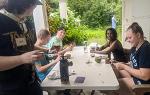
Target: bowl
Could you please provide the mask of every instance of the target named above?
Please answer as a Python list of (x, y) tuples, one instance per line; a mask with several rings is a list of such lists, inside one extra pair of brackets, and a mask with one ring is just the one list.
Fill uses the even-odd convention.
[(95, 57), (95, 61), (98, 63), (100, 63), (102, 58), (100, 57)]

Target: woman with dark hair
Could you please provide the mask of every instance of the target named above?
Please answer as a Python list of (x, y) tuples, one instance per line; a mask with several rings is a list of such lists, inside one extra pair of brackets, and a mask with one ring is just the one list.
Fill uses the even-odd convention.
[[(119, 80), (120, 84), (120, 88), (118, 92), (119, 93), (121, 93), (118, 95), (132, 95), (132, 91), (131, 87), (136, 84), (136, 85), (145, 84), (150, 84), (150, 43), (148, 41), (144, 40), (144, 36), (142, 28), (137, 24), (139, 23), (133, 22), (128, 28), (126, 32), (126, 36), (127, 42), (129, 42), (130, 43), (132, 48), (131, 47), (130, 62), (130, 66), (125, 64), (117, 63), (113, 64), (114, 66), (114, 67), (119, 71), (115, 73), (119, 73), (119, 76), (117, 76)], [(146, 93), (148, 94), (143, 94), (146, 95), (150, 95), (150, 93)]]
[(42, 90), (38, 82), (35, 74), (34, 67), (32, 64), (33, 62), (41, 59), (42, 58), (42, 54), (40, 54), (38, 50), (33, 50), (34, 46), (34, 33), (29, 30), (29, 29), (24, 22), (27, 16), (31, 16), (37, 4), (41, 3), (37, 0), (5, 0), (5, 5), (2, 5), (2, 9), (0, 11), (0, 95), (42, 95)]
[(121, 62), (127, 62), (127, 57), (126, 59), (125, 54), (121, 43), (117, 38), (117, 33), (115, 29), (113, 28), (109, 28), (106, 30), (106, 34), (104, 35), (106, 35), (107, 43), (102, 46), (96, 51), (94, 51), (94, 53), (103, 54), (108, 54), (110, 58), (111, 51), (114, 57), (114, 62), (118, 61)]

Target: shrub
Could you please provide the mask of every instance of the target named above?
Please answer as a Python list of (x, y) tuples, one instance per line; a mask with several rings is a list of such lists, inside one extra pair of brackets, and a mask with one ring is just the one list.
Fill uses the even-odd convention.
[(76, 19), (79, 19), (79, 17), (75, 17), (74, 13), (70, 10), (68, 8), (68, 17), (66, 21), (64, 18), (63, 22), (60, 18), (60, 16), (58, 11), (51, 13), (50, 12), (48, 17), (50, 18), (48, 18), (49, 28), (53, 36), (54, 33), (55, 35), (56, 30), (57, 32), (58, 27), (64, 27), (66, 31), (66, 35), (64, 39), (63, 38), (63, 43), (66, 44), (71, 42), (75, 42), (77, 45), (81, 45), (84, 40), (87, 40), (86, 33), (84, 31), (86, 28), (86, 26), (81, 26), (83, 25), (79, 26), (81, 25), (77, 22), (76, 23)]

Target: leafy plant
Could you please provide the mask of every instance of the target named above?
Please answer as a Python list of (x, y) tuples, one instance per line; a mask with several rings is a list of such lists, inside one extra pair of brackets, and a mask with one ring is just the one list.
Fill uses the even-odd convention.
[(77, 45), (81, 45), (83, 41), (87, 40), (90, 42), (96, 41), (97, 42), (101, 44), (101, 43), (105, 43), (105, 30), (109, 27), (111, 27), (111, 18), (113, 14), (115, 14), (117, 21), (117, 30), (119, 37), (118, 37), (120, 41), (121, 37), (121, 14), (121, 0), (67, 0), (68, 6), (67, 15), (68, 13), (68, 18), (62, 21), (60, 18), (59, 8), (58, 10), (59, 5), (58, 0), (46, 0), (47, 2), (47, 7), (49, 27), (52, 34), (54, 34), (57, 30), (58, 27), (63, 26), (65, 27), (66, 31), (66, 35), (63, 41), (64, 43), (65, 44), (70, 42), (75, 41)]
[[(58, 28), (63, 26), (64, 27), (66, 31), (66, 35), (64, 39), (63, 38), (63, 43), (66, 44), (71, 42), (75, 42), (78, 45), (82, 44), (83, 41), (87, 39), (86, 35), (84, 31), (86, 28), (86, 26), (80, 26), (80, 23), (76, 21), (79, 20), (80, 20), (80, 16), (75, 16), (74, 12), (72, 11), (68, 8), (67, 12), (68, 16), (68, 18), (66, 19), (61, 20), (60, 18), (60, 14), (58, 10), (56, 8), (57, 4), (54, 9), (48, 5), (48, 4), (52, 4), (52, 1), (51, 3), (49, 2), (51, 1), (47, 0), (47, 5), (48, 18), (49, 28), (52, 34), (55, 34)], [(58, 3), (58, 2), (54, 0), (53, 3), (56, 3), (54, 4)], [(55, 8), (55, 12), (54, 10)]]
[(71, 9), (75, 11), (75, 15), (80, 15), (81, 17), (82, 24), (88, 25), (88, 27), (93, 28), (100, 28), (102, 27), (111, 25), (111, 18), (113, 14), (115, 14), (117, 19), (117, 25), (120, 25), (121, 23), (121, 0), (68, 0), (68, 5)]

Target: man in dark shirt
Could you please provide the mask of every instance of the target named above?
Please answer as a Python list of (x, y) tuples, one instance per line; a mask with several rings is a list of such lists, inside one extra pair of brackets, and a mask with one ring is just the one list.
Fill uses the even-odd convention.
[(37, 0), (7, 0), (6, 5), (4, 5), (2, 9), (0, 11), (0, 95), (42, 95), (42, 90), (36, 78), (34, 71), (34, 67), (31, 63), (38, 60), (43, 56), (37, 50), (33, 51), (34, 45), (34, 39), (33, 32), (31, 32), (24, 22), (24, 19), (28, 16), (32, 15), (33, 11), (38, 3), (39, 4), (41, 3)]

